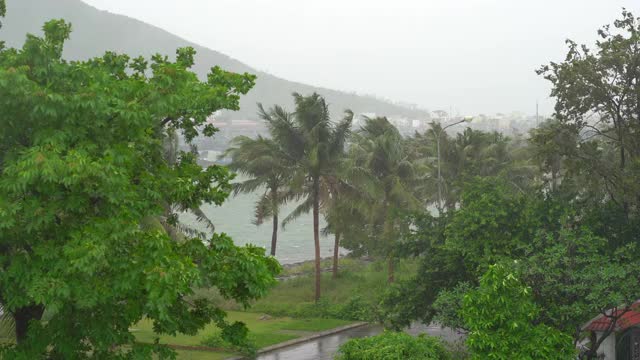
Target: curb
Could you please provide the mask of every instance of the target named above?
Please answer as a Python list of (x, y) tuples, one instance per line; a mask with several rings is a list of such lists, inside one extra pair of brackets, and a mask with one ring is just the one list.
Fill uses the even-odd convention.
[[(265, 347), (257, 351), (258, 355), (303, 343), (320, 338), (338, 333), (349, 330), (369, 325), (369, 323), (365, 322), (358, 322), (352, 324), (316, 333), (303, 337), (290, 340), (280, 343)], [(237, 356), (235, 357), (228, 358), (224, 360), (243, 360), (247, 358), (241, 356)]]

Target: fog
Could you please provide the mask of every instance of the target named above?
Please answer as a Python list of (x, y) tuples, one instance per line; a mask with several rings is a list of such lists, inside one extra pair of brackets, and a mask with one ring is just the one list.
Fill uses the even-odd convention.
[(564, 39), (570, 38), (580, 42), (594, 41), (597, 28), (618, 18), (623, 7), (640, 14), (640, 2), (636, 0), (541, 0), (534, 1), (494, 0), (421, 1), (417, 0), (384, 1), (380, 0), (327, 0), (318, 2), (293, 0), (268, 1), (264, 0), (84, 0), (98, 8), (133, 17), (163, 28), (187, 39), (227, 54), (259, 69), (287, 79), (337, 89), (375, 95), (418, 105), (432, 110), (453, 108), (458, 113), (488, 113), (518, 111), (533, 114), (538, 99), (542, 114), (552, 110), (548, 83), (533, 72), (537, 67), (552, 60), (561, 60), (565, 53)]

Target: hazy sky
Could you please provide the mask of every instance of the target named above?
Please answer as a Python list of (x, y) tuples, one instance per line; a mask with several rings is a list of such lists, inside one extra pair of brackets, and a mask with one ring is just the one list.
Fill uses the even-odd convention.
[(238, 59), (253, 67), (287, 79), (325, 87), (376, 95), (403, 102), (414, 103), (432, 110), (453, 108), (463, 114), (506, 112), (515, 110), (533, 114), (536, 100), (540, 100), (541, 112), (548, 113), (552, 110), (548, 84), (533, 71), (542, 64), (565, 57), (565, 38), (588, 43), (595, 41), (598, 27), (618, 18), (623, 6), (640, 16), (640, 0), (324, 0), (320, 1), (286, 0), (83, 0), (101, 9), (130, 16), (160, 27), (180, 36)]

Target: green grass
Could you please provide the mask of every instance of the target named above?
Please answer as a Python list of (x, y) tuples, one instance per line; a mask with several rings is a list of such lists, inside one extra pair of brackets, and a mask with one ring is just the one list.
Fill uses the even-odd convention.
[[(330, 273), (322, 273), (322, 300), (317, 306), (314, 301), (314, 285), (313, 262), (308, 262), (292, 268), (285, 269), (281, 275), (290, 277), (281, 281), (272, 289), (266, 297), (256, 302), (246, 311), (262, 313), (279, 316), (290, 316), (298, 318), (323, 317), (353, 320), (374, 320), (372, 311), (381, 295), (389, 286), (387, 279), (387, 262), (369, 262), (357, 259), (343, 258), (340, 262), (340, 270), (338, 279), (332, 279)], [(223, 299), (215, 290), (200, 289), (196, 291), (196, 297), (207, 297), (223, 309), (244, 311), (245, 309), (232, 301)], [(417, 262), (404, 260), (396, 265), (396, 280), (408, 279), (415, 274), (417, 269)], [(322, 269), (331, 268), (331, 260), (322, 261)]]
[(204, 351), (195, 351), (178, 350), (177, 353), (177, 359), (180, 360), (224, 360), (235, 355), (232, 353), (214, 352)]
[[(258, 313), (236, 312), (228, 312), (228, 321), (243, 321), (250, 330), (250, 338), (258, 348), (264, 347), (300, 337), (308, 333), (326, 330), (349, 324), (349, 321), (330, 319), (294, 319), (287, 317), (274, 317), (264, 320), (259, 320), (263, 315)], [(133, 332), (138, 342), (153, 343), (158, 336), (161, 344), (189, 346), (202, 346), (207, 340), (220, 334), (220, 330), (215, 325), (210, 324), (194, 336), (190, 336), (179, 334), (175, 336), (163, 335), (157, 336), (153, 331), (152, 321), (144, 320), (132, 327)], [(223, 353), (200, 351), (189, 351), (179, 350), (179, 359), (219, 359), (230, 356), (232, 351)]]
[[(338, 279), (332, 279), (330, 273), (323, 273), (321, 282), (322, 290), (322, 299), (325, 305), (332, 306), (343, 306), (358, 297), (363, 302), (375, 302), (379, 297), (389, 286), (387, 278), (386, 264), (379, 262), (372, 263), (349, 259), (343, 259)], [(304, 309), (314, 305), (314, 290), (313, 273), (299, 277), (282, 281), (264, 298), (252, 305), (250, 311), (273, 313), (279, 315), (305, 316)], [(396, 266), (396, 279), (401, 280), (411, 277), (416, 271), (416, 264), (412, 262), (402, 262)]]

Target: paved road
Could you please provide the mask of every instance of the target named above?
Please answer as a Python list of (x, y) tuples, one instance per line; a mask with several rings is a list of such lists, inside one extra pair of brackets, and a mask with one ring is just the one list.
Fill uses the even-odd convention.
[[(328, 360), (333, 359), (340, 345), (352, 338), (364, 337), (378, 334), (382, 331), (382, 327), (375, 325), (369, 325), (325, 337), (271, 352), (259, 356), (257, 360)], [(442, 329), (437, 326), (430, 326), (418, 325), (410, 328), (406, 331), (414, 335), (421, 333), (426, 333), (436, 336), (440, 336), (449, 341), (459, 338), (459, 335), (452, 331), (447, 329)]]

